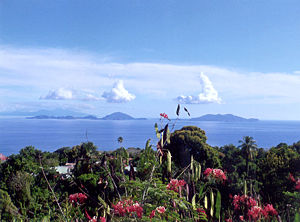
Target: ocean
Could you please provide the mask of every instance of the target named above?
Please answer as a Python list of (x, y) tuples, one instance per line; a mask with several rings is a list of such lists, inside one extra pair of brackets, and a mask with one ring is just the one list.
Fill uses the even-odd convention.
[[(21, 148), (31, 145), (40, 150), (53, 152), (59, 148), (68, 146), (71, 147), (80, 143), (90, 141), (94, 143), (98, 148), (98, 150), (112, 150), (121, 146), (117, 141), (118, 137), (123, 136), (123, 141), (122, 146), (127, 147), (137, 147), (144, 148), (146, 142), (149, 138), (154, 146), (157, 142), (154, 127), (155, 122), (159, 123), (159, 119), (139, 120), (124, 120), (120, 121), (100, 120), (46, 120), (15, 118), (0, 118), (0, 152), (7, 156), (13, 154), (17, 154)], [(300, 121), (269, 121), (247, 122), (213, 122), (197, 121), (181, 120), (176, 123), (174, 130), (179, 129), (183, 126), (192, 125), (199, 127), (205, 131), (208, 139), (206, 142), (212, 146), (222, 146), (228, 144), (239, 145), (238, 141), (245, 136), (252, 136), (259, 146), (267, 149), (280, 143), (292, 144), (300, 140)]]

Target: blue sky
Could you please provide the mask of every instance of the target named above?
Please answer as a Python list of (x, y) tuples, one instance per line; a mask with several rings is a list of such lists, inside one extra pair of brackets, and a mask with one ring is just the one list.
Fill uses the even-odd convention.
[(231, 113), (247, 117), (255, 117), (265, 119), (299, 119), (300, 99), (299, 93), (300, 79), (300, 1), (265, 1), (261, 0), (245, 1), (241, 0), (180, 1), (156, 0), (115, 1), (53, 0), (49, 1), (33, 0), (1, 0), (0, 5), (0, 111), (51, 109), (60, 107), (102, 116), (113, 111), (123, 111), (135, 116), (156, 117), (161, 111), (173, 116), (178, 102), (183, 103), (191, 111), (192, 117), (210, 113)]

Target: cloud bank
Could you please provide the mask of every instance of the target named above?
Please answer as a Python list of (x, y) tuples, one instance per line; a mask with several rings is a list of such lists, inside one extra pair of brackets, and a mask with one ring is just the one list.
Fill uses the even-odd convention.
[(70, 90), (62, 88), (60, 88), (56, 90), (50, 90), (46, 96), (41, 96), (40, 99), (51, 100), (64, 100), (73, 99), (73, 92)]
[(214, 87), (212, 83), (207, 76), (202, 73), (200, 75), (200, 83), (202, 88), (202, 92), (196, 96), (192, 95), (186, 96), (182, 95), (177, 97), (177, 101), (180, 103), (187, 104), (197, 104), (216, 103), (221, 103), (221, 99), (218, 95), (218, 93), (216, 89)]
[[(274, 104), (274, 106), (284, 104), (300, 104), (299, 92), (300, 80), (299, 70), (291, 73), (257, 72), (203, 65), (184, 65), (153, 63), (122, 63), (109, 60), (104, 56), (70, 50), (46, 48), (42, 49), (30, 48), (20, 48), (0, 45), (0, 109), (10, 108), (12, 103), (31, 102), (47, 103), (50, 99), (61, 105), (69, 103), (82, 105), (91, 103), (87, 101), (100, 101), (92, 104), (97, 109), (101, 109), (105, 100), (111, 103), (111, 107), (116, 107), (118, 103), (131, 101), (136, 97), (142, 106), (154, 107), (160, 104), (171, 107), (174, 103), (174, 97), (183, 103), (220, 103), (222, 97), (222, 105), (230, 106), (232, 104), (249, 106), (249, 104)], [(122, 83), (116, 83), (113, 88), (109, 90), (117, 78), (126, 82), (126, 89)], [(201, 71), (205, 73), (200, 80), (199, 86), (199, 75)]]
[(129, 93), (125, 88), (122, 80), (117, 80), (119, 81), (115, 82), (113, 88), (109, 91), (104, 92), (102, 96), (102, 97), (106, 99), (107, 102), (112, 103), (122, 103), (132, 101), (134, 98), (135, 100), (135, 95)]
[(61, 88), (58, 89), (54, 90), (50, 90), (47, 95), (39, 97), (41, 98), (39, 99), (46, 100), (73, 100), (92, 101), (98, 101), (103, 99), (94, 95), (89, 92), (80, 91), (76, 90)]

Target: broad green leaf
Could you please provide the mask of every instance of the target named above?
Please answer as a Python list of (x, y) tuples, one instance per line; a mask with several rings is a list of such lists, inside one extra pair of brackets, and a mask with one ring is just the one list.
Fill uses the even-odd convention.
[(212, 218), (214, 214), (214, 194), (212, 190), (211, 189), (210, 196), (211, 205), (210, 214)]
[(248, 181), (244, 180), (244, 195), (247, 195), (247, 182)]
[(221, 205), (221, 194), (219, 190), (217, 192), (216, 203), (215, 207), (216, 211), (215, 214), (217, 219), (221, 218), (220, 217)]
[[(202, 195), (205, 185), (202, 185), (199, 191), (199, 194), (198, 195), (200, 200), (202, 197)], [(207, 207), (206, 206), (206, 208), (207, 208)]]
[(192, 198), (192, 206), (195, 211), (196, 209), (196, 193)]
[(294, 222), (299, 222), (300, 220), (300, 213), (298, 211), (295, 215)]
[(205, 195), (204, 200), (204, 208), (207, 209), (208, 209), (208, 202), (207, 195)]
[(167, 158), (167, 169), (168, 173), (171, 173), (171, 162), (172, 164), (171, 160), (172, 162), (172, 157), (170, 152), (168, 149)]

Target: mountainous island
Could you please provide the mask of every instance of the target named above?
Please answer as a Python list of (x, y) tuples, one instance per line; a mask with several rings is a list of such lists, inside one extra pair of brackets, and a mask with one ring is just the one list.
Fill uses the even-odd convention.
[(82, 119), (97, 120), (146, 120), (146, 118), (135, 118), (127, 114), (120, 112), (114, 112), (114, 113), (107, 115), (102, 118), (99, 118), (93, 115), (89, 115), (81, 117), (77, 117), (69, 115), (67, 116), (61, 116), (43, 115), (39, 115), (31, 117), (27, 117), (27, 119), (51, 119), (70, 120)]
[(259, 121), (259, 119), (253, 118), (245, 118), (237, 116), (230, 114), (208, 114), (200, 117), (192, 118), (189, 120), (194, 121), (212, 121), (229, 122), (254, 122)]

